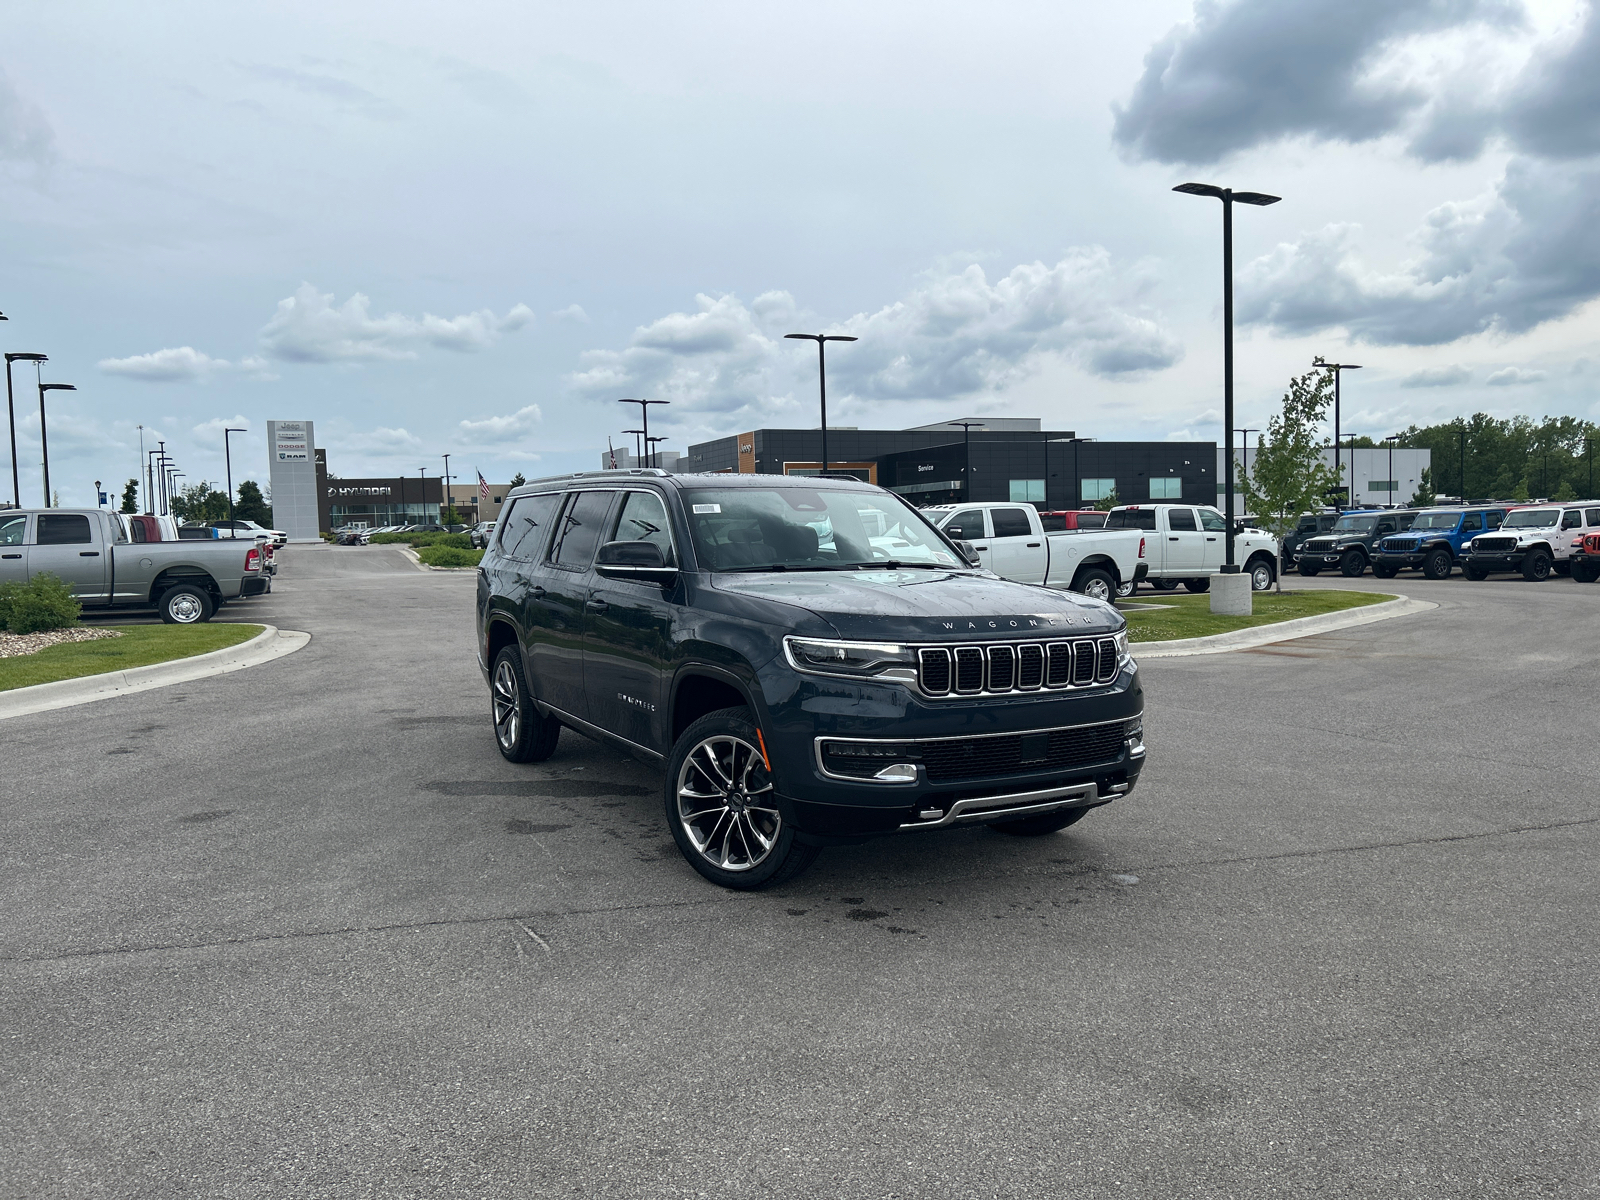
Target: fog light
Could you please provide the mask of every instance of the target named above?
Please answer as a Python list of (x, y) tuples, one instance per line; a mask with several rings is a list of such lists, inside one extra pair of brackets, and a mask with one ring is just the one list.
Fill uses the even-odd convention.
[(894, 782), (915, 782), (917, 778), (917, 773), (915, 765), (907, 763), (898, 763), (886, 767), (876, 773), (873, 778), (881, 781)]
[(1146, 752), (1143, 740), (1142, 716), (1127, 721), (1125, 725), (1125, 746), (1130, 757), (1136, 757), (1143, 756)]

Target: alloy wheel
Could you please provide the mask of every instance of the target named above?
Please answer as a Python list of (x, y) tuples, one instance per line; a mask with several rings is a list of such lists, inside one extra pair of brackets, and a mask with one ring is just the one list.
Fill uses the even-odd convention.
[(509, 661), (503, 660), (497, 664), (494, 674), (492, 690), (494, 719), (497, 738), (503, 749), (510, 750), (516, 746), (522, 723), (522, 699), (513, 667)]
[(751, 870), (768, 858), (777, 843), (782, 825), (780, 812), (772, 803), (773, 787), (760, 751), (740, 737), (717, 733), (700, 741), (685, 758), (677, 779), (677, 818), (691, 845), (707, 863), (723, 871), (738, 872)]

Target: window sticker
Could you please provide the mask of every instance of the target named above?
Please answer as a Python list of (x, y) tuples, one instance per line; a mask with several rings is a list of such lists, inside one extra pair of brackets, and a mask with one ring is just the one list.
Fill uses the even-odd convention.
[(693, 513), (698, 514), (721, 514), (721, 508), (720, 504), (711, 503), (713, 504), (693, 504), (692, 509)]

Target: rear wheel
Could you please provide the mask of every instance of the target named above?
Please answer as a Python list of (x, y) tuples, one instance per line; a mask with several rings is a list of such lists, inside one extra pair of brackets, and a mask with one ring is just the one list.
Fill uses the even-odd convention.
[(552, 755), (559, 739), (560, 721), (552, 716), (540, 716), (533, 704), (525, 677), (520, 652), (516, 646), (506, 646), (497, 655), (491, 673), (492, 712), (498, 749), (508, 761), (520, 763), (544, 761)]
[(1397, 573), (1398, 568), (1392, 566), (1373, 564), (1371, 568), (1373, 575), (1378, 578), (1387, 579), (1395, 577)]
[(1423, 573), (1426, 578), (1437, 580), (1444, 580), (1450, 577), (1453, 567), (1453, 557), (1450, 552), (1442, 548), (1438, 548), (1429, 553), (1423, 564)]
[(800, 873), (816, 858), (819, 848), (798, 842), (791, 826), (782, 819), (758, 731), (745, 707), (716, 711), (692, 723), (677, 741), (668, 762), (664, 800), (667, 819), (675, 842), (692, 867), (709, 881), (734, 890), (752, 890), (782, 883)]
[(1184, 585), (1189, 592), (1198, 594), (1208, 592), (1210, 585), (1210, 581), (1209, 576), (1184, 580)]
[(1109, 573), (1097, 568), (1087, 568), (1080, 572), (1074, 581), (1072, 589), (1092, 598), (1110, 602), (1117, 587)]
[(1179, 585), (1177, 580), (1167, 579), (1158, 579), (1151, 582), (1154, 589), (1161, 591), (1174, 591)]
[(1137, 583), (1132, 579), (1122, 581), (1116, 585), (1115, 594), (1119, 599), (1128, 597), (1134, 594), (1137, 588)]
[(1469, 580), (1474, 581), (1481, 581), (1485, 579), (1488, 573), (1485, 569), (1468, 563), (1462, 566), (1463, 575)]
[(202, 587), (191, 584), (181, 584), (168, 589), (162, 596), (159, 606), (163, 622), (175, 624), (196, 624), (208, 621), (214, 613), (214, 605), (210, 593)]
[(1298, 571), (1302, 576), (1309, 577), (1317, 575), (1321, 568), (1303, 561), (1298, 566)]
[(1367, 563), (1366, 556), (1359, 550), (1354, 549), (1347, 552), (1340, 561), (1340, 570), (1342, 575), (1351, 578), (1359, 577), (1365, 573)]
[(1091, 807), (1079, 807), (1059, 810), (1013, 820), (987, 823), (990, 829), (1015, 836), (1040, 836), (1058, 831), (1078, 822), (1091, 811)]
[(1549, 578), (1552, 568), (1552, 559), (1548, 552), (1541, 549), (1536, 549), (1531, 551), (1524, 557), (1521, 569), (1524, 579), (1530, 581), (1543, 581)]

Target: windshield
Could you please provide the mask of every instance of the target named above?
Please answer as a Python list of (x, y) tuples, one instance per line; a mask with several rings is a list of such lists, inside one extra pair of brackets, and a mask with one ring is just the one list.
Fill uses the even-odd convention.
[(1453, 530), (1459, 521), (1461, 516), (1459, 511), (1452, 510), (1439, 512), (1425, 512), (1418, 515), (1409, 528), (1415, 530)]
[(964, 566), (916, 511), (892, 494), (788, 487), (697, 490), (684, 492), (684, 503), (700, 565), (714, 571), (857, 569), (861, 567), (912, 566), (955, 568)]
[(1514, 511), (1508, 514), (1502, 524), (1502, 528), (1537, 528), (1554, 526), (1560, 518), (1560, 509), (1531, 509)]
[(1348, 532), (1367, 533), (1372, 531), (1376, 525), (1378, 519), (1376, 515), (1346, 515), (1340, 517), (1333, 527), (1333, 532)]

